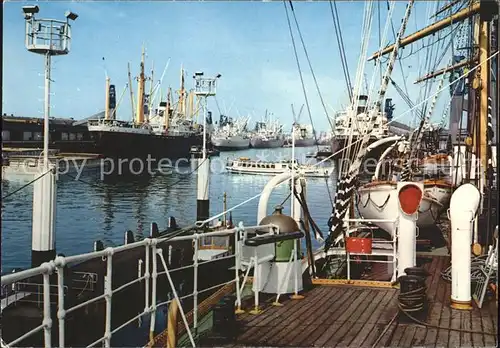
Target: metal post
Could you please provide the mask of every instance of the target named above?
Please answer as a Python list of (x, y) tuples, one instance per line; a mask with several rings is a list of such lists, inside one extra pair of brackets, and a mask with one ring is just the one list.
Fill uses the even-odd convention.
[(294, 295), (291, 296), (291, 299), (295, 300), (299, 300), (304, 298), (304, 296), (298, 294), (298, 272), (300, 268), (299, 267), (301, 266), (297, 266), (298, 264), (297, 254), (299, 249), (298, 244), (300, 239), (296, 239), (294, 245), (293, 253), (293, 257), (294, 283)]
[(236, 228), (235, 233), (235, 276), (236, 290), (237, 304), (237, 308), (235, 311), (236, 314), (241, 314), (245, 312), (241, 307), (241, 300), (240, 281), (239, 277), (240, 278), (239, 274), (241, 265), (241, 251), (241, 247), (239, 239), (240, 235), (240, 228)]
[(350, 255), (349, 251), (346, 250), (347, 269), (347, 280), (350, 280)]
[(145, 247), (146, 248), (145, 253), (145, 271), (144, 275), (145, 285), (145, 304), (144, 311), (147, 312), (149, 308), (149, 299), (150, 291), (149, 287), (150, 279), (150, 249), (151, 243), (147, 243)]
[(58, 309), (57, 314), (58, 320), (59, 342), (59, 347), (64, 348), (65, 344), (65, 320), (64, 297), (64, 267), (57, 267), (58, 287)]
[(285, 275), (278, 288), (278, 291), (275, 302), (272, 303), (272, 305), (277, 306), (282, 306), (282, 305), (279, 301), (279, 297), (280, 297), (282, 293), (284, 293), (286, 289), (284, 290), (283, 291), (283, 287), (288, 287), (288, 284), (290, 275), (290, 271), (293, 267), (294, 255), (292, 254), (289, 259), (286, 270), (285, 271)]
[(111, 309), (112, 299), (112, 262), (113, 248), (107, 248), (109, 249), (107, 257), (107, 270), (105, 278), (105, 294), (106, 308), (105, 331), (104, 346), (107, 348), (111, 347), (111, 315), (112, 307)]
[(45, 90), (44, 121), (44, 166), (45, 170), (49, 169), (48, 155), (49, 147), (49, 129), (50, 107), (50, 86), (51, 64), (51, 57), (48, 51), (45, 56)]
[(157, 269), (157, 252), (158, 252), (156, 244), (156, 240), (152, 240), (152, 259), (153, 257), (152, 264), (153, 269), (152, 272), (152, 294), (150, 310), (150, 326), (149, 339), (152, 340), (154, 339), (154, 333), (156, 314), (156, 306), (157, 284), (157, 278), (158, 274)]
[(51, 315), (50, 292), (50, 280), (49, 278), (50, 272), (48, 269), (43, 275), (43, 298), (44, 318), (43, 322), (44, 326), (44, 343), (46, 348), (51, 348), (51, 334), (52, 322)]
[(206, 148), (207, 137), (206, 130), (206, 116), (207, 100), (206, 95), (203, 99), (203, 145), (202, 158), (203, 162), (205, 160), (207, 155)]
[(260, 313), (259, 304), (259, 291), (260, 283), (259, 285), (260, 277), (258, 274), (258, 267), (259, 265), (258, 260), (257, 247), (255, 247), (254, 250), (254, 277), (253, 281), (254, 295), (254, 309), (249, 313), (254, 314), (258, 314)]
[(190, 329), (183, 309), (181, 304), (170, 274), (164, 258), (162, 253), (162, 249), (158, 249), (157, 251), (156, 249), (156, 253), (161, 259), (162, 263), (164, 267), (167, 278), (168, 278), (169, 284), (171, 286), (174, 297), (177, 302), (181, 316), (181, 317), (186, 328), (186, 330), (192, 346), (196, 348), (196, 345)]
[(295, 159), (295, 129), (293, 126), (292, 131), (292, 159), (291, 180), (291, 198), (290, 202), (291, 206), (291, 213), (293, 216), (294, 212), (295, 200), (293, 193), (295, 189), (295, 167), (294, 163)]
[(198, 262), (199, 240), (199, 236), (196, 232), (193, 236), (195, 242), (194, 251), (193, 275), (193, 328), (196, 336), (197, 329), (198, 319)]
[(294, 245), (293, 253), (294, 271), (294, 286), (295, 294), (297, 297), (298, 293), (298, 279), (296, 266), (297, 260), (297, 247), (298, 239), (296, 239)]

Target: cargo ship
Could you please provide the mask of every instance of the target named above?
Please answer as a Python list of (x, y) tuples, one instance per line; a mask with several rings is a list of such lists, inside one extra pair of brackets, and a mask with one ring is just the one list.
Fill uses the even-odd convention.
[[(37, 150), (43, 149), (43, 128), (44, 122), (43, 118), (24, 117), (2, 114), (2, 149), (5, 151), (9, 149), (22, 150), (32, 149)], [(67, 153), (98, 153), (96, 144), (92, 139), (86, 126), (82, 125), (77, 125), (73, 119), (59, 118), (49, 118), (49, 149)]]
[[(203, 138), (202, 133), (202, 127), (194, 123), (186, 114), (186, 106), (187, 94), (184, 88), (184, 70), (181, 68), (181, 88), (179, 92), (179, 99), (176, 109), (172, 108), (170, 88), (166, 101), (160, 101), (157, 108), (153, 108), (153, 93), (159, 89), (151, 86), (150, 93), (145, 94), (145, 83), (147, 79), (144, 72), (145, 56), (143, 49), (138, 80), (138, 89), (136, 111), (132, 121), (125, 121), (116, 119), (116, 100), (114, 90), (114, 86), (109, 84), (109, 78), (107, 78), (105, 114), (104, 118), (88, 120), (87, 125), (91, 136), (104, 156), (109, 159), (134, 160), (132, 159), (144, 160), (150, 158), (155, 161), (185, 158), (190, 158), (190, 151), (193, 146), (201, 146)], [(129, 72), (129, 86), (131, 86), (130, 70)], [(191, 92), (189, 96), (192, 102), (193, 93)], [(131, 101), (134, 95), (131, 91)]]

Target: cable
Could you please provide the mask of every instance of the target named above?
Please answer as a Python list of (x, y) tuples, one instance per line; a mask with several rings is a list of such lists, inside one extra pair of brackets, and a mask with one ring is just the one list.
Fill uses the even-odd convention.
[(286, 198), (282, 201), (280, 205), (283, 206), (286, 202), (291, 196), (291, 191)]
[[(316, 143), (317, 151), (319, 151), (318, 139), (315, 131), (308, 99), (301, 68), (300, 63), (298, 58), (298, 54), (295, 42), (288, 12), (285, 0), (283, 2), (284, 4), (287, 20), (288, 25), (291, 38), (296, 61), (301, 82), (306, 105), (310, 122), (313, 129), (313, 135)], [(300, 30), (298, 22), (296, 18), (292, 3), (290, 0), (290, 6), (304, 50), (314, 80), (316, 84), (317, 91), (325, 111), (327, 118), (332, 130), (334, 129), (330, 119), (321, 95), (307, 52)], [(333, 199), (330, 192), (328, 184), (328, 178), (325, 177), (325, 182), (327, 190), (330, 203), (333, 209), (334, 205)]]
[[(424, 306), (424, 304), (426, 297), (426, 289), (425, 285), (409, 292), (398, 295), (398, 307), (408, 318), (417, 323), (424, 326), (437, 329), (455, 331), (463, 333), (477, 334), (481, 334), (491, 336), (498, 336), (494, 333), (490, 333), (482, 331), (474, 331), (470, 330), (453, 328), (430, 324), (420, 320), (411, 315), (410, 313), (421, 310)], [(412, 301), (421, 301), (414, 304), (408, 304)]]
[(2, 201), (8, 198), (18, 192), (35, 182), (43, 177), (53, 170), (54, 169), (49, 169), (49, 170), (45, 172), (41, 175), (24, 185), (19, 188), (3, 197), (2, 196)]
[(352, 102), (353, 96), (353, 90), (350, 78), (350, 76), (346, 58), (344, 45), (343, 42), (341, 29), (339, 24), (337, 6), (336, 8), (336, 3), (334, 3), (335, 7), (333, 6), (331, 0), (329, 2), (334, 27), (337, 40), (342, 67), (343, 72), (346, 84), (348, 91), (350, 102)]
[[(402, 117), (413, 110), (413, 109), (418, 107), (430, 99), (435, 95), (439, 94), (444, 90), (448, 88), (455, 83), (461, 80), (477, 69), (482, 65), (493, 58), (499, 54), (499, 50), (484, 60), (480, 62), (473, 67), (445, 86), (438, 90), (432, 95), (418, 103), (414, 107), (407, 110), (391, 120), (386, 124), (388, 125)], [(311, 166), (315, 166), (325, 162), (326, 161), (335, 156), (346, 148), (347, 148), (363, 140), (359, 139), (347, 146), (337, 151), (331, 155), (322, 160), (316, 163)]]

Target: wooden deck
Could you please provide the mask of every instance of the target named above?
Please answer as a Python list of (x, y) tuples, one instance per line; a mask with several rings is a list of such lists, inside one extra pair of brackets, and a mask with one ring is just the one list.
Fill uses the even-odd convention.
[[(441, 273), (449, 264), (449, 257), (442, 256), (419, 260), (431, 275), (427, 279), (429, 306), (426, 322), (430, 326), (425, 326), (404, 320), (398, 316), (397, 297), (399, 290), (391, 288), (372, 288), (341, 285), (326, 285), (318, 286), (304, 293), (305, 298), (301, 300), (282, 299), (284, 306), (276, 307), (271, 305), (272, 299), (263, 305), (263, 312), (258, 315), (246, 313), (238, 316), (241, 328), (235, 341), (228, 346), (238, 347), (243, 346), (346, 347), (410, 347), (415, 346), (460, 347), (495, 347), (497, 343), (497, 303), (494, 298), (485, 302), (482, 309), (475, 307), (470, 312), (450, 309), (450, 283), (442, 279)], [(478, 333), (470, 333), (432, 327), (432, 325), (460, 330), (470, 330)]]

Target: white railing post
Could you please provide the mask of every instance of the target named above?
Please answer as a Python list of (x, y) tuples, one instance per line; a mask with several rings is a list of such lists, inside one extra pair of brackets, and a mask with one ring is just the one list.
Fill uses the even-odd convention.
[(110, 247), (106, 249), (107, 253), (107, 270), (105, 278), (105, 290), (106, 312), (104, 342), (104, 346), (107, 348), (111, 347), (111, 314), (112, 308), (111, 303), (112, 305), (112, 262), (113, 258), (112, 257), (114, 252), (113, 248)]
[(193, 311), (193, 326), (195, 335), (197, 334), (198, 314), (198, 264), (199, 242), (199, 234), (194, 233), (193, 237), (195, 242), (194, 249), (193, 272), (193, 306), (194, 304)]
[(397, 278), (398, 259), (397, 256), (397, 243), (399, 230), (398, 227), (398, 220), (396, 220), (394, 224), (394, 228), (395, 230), (393, 234), (393, 261), (392, 265), (393, 269), (392, 275), (391, 282), (395, 282)]
[(240, 250), (241, 246), (240, 243), (239, 238), (241, 234), (241, 228), (240, 226), (235, 229), (235, 278), (236, 290), (237, 304), (237, 308), (235, 311), (236, 314), (240, 314), (245, 312), (241, 307), (241, 299), (240, 282), (239, 275), (241, 264), (241, 259), (240, 261), (241, 255)]
[[(347, 280), (350, 280), (350, 255), (349, 251), (346, 250), (347, 269)], [(347, 241), (346, 242), (347, 244)]]
[(287, 267), (285, 272), (285, 276), (281, 282), (281, 283), (278, 289), (278, 293), (275, 302), (272, 304), (276, 306), (280, 306), (283, 304), (279, 303), (279, 298), (283, 292), (284, 292), (283, 287), (288, 284), (290, 276), (290, 270), (293, 268), (292, 263), (294, 260), (294, 255), (292, 254), (289, 259)]
[(257, 249), (259, 247), (254, 247), (254, 257), (253, 257), (255, 261), (254, 272), (254, 277), (253, 281), (254, 289), (254, 309), (249, 313), (253, 314), (257, 314), (260, 313), (259, 306), (259, 291), (260, 283), (259, 285), (260, 278), (258, 274), (259, 270), (258, 256)]
[(58, 320), (59, 342), (59, 347), (64, 348), (65, 344), (65, 318), (66, 312), (64, 308), (64, 265), (65, 267), (64, 257), (58, 256), (55, 260), (56, 270), (57, 268), (58, 286), (58, 309), (57, 314)]
[(148, 313), (149, 309), (149, 303), (150, 287), (149, 289), (150, 281), (150, 253), (151, 241), (150, 239), (146, 242), (145, 251), (145, 270), (144, 274), (145, 288), (145, 301), (144, 312)]
[(158, 253), (157, 244), (157, 240), (153, 239), (151, 242), (152, 248), (152, 289), (151, 306), (149, 307), (150, 315), (150, 329), (149, 336), (150, 340), (154, 340), (154, 333), (156, 317), (156, 307), (157, 285), (157, 279), (158, 275), (157, 264), (157, 251)]
[(295, 295), (298, 296), (298, 278), (296, 266), (297, 260), (297, 254), (298, 250), (297, 246), (298, 242), (298, 239), (296, 239), (294, 245), (293, 253), (293, 257), (294, 281), (294, 285)]
[[(166, 263), (162, 253), (162, 249), (158, 249), (157, 251), (156, 249), (156, 253), (161, 259), (161, 261), (164, 267), (167, 278), (168, 278), (169, 284), (171, 286), (174, 297), (177, 302), (180, 314), (186, 329), (188, 336), (193, 347), (196, 347), (196, 345), (190, 329), (183, 309), (181, 303), (174, 285), (170, 274)], [(155, 257), (156, 259), (156, 254)]]
[(242, 292), (248, 278), (249, 273), (252, 267), (253, 267), (252, 264), (254, 262), (253, 260), (253, 256), (252, 258), (251, 256), (250, 261), (247, 267), (248, 267), (245, 274), (243, 281), (240, 288), (240, 293)]
[(43, 275), (43, 309), (44, 317), (43, 321), (44, 329), (44, 338), (45, 348), (52, 348), (51, 338), (51, 334), (52, 322), (51, 315), (50, 292), (50, 275), (52, 271), (52, 266), (49, 262), (45, 264), (46, 269)]
[(293, 253), (293, 265), (292, 269), (294, 270), (294, 293), (295, 294), (290, 297), (295, 300), (299, 300), (304, 298), (304, 296), (298, 294), (298, 272), (300, 268), (299, 269), (297, 265), (298, 263), (297, 255), (299, 248), (299, 244), (298, 244), (300, 239), (295, 239)]

